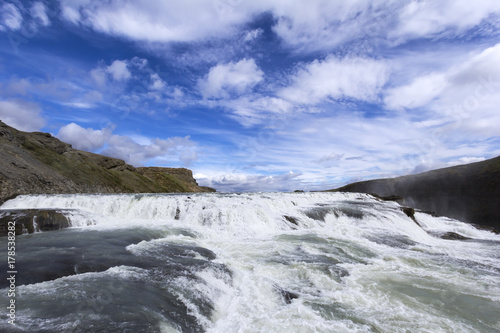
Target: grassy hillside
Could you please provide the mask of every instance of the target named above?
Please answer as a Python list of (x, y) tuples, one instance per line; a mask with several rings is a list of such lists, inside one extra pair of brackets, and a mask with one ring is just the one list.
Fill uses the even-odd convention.
[(208, 192), (209, 190), (199, 186), (194, 179), (190, 170), (170, 168), (152, 168), (156, 171), (147, 171), (151, 168), (142, 168), (140, 173), (132, 166), (127, 164), (122, 160), (73, 149), (70, 145), (61, 141), (47, 133), (34, 132), (28, 133), (16, 130), (0, 121), (0, 203), (12, 196), (20, 194), (53, 193), (149, 193), (172, 192)]

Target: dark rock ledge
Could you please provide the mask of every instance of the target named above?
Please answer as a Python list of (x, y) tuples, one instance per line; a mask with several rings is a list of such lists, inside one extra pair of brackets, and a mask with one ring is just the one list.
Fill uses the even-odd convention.
[(24, 210), (0, 210), (0, 236), (4, 236), (8, 234), (8, 229), (9, 223), (15, 223), (15, 234), (20, 235), (26, 233), (32, 233), (36, 232), (57, 230), (69, 227), (70, 226), (70, 222), (65, 213), (70, 212), (65, 210), (45, 209), (41, 210), (37, 209), (28, 209)]

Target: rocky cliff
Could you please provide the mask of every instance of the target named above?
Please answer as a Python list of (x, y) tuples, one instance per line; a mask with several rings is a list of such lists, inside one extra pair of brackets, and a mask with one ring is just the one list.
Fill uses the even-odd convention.
[(194, 178), (191, 170), (184, 168), (149, 167), (140, 167), (135, 170), (140, 174), (152, 180), (159, 185), (167, 188), (171, 188), (171, 192), (216, 192), (215, 189), (209, 187), (199, 186)]
[(9, 198), (21, 194), (56, 193), (150, 193), (173, 192), (210, 192), (216, 190), (198, 186), (190, 170), (169, 168), (135, 168), (122, 160), (73, 149), (71, 145), (61, 141), (47, 133), (36, 132), (30, 133), (20, 131), (8, 126), (0, 121), (0, 204)]
[(383, 197), (393, 196), (393, 200), (400, 196), (399, 203), (426, 211), (431, 211), (437, 214), (454, 218), (467, 222), (492, 227), (500, 231), (500, 156), (495, 158), (480, 162), (435, 170), (419, 174), (387, 179), (380, 179), (353, 183), (337, 189), (333, 191), (358, 192), (376, 194)]

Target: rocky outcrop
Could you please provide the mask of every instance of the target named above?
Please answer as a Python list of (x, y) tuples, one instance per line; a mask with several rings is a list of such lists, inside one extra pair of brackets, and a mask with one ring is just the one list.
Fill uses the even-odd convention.
[(57, 230), (67, 228), (70, 224), (69, 220), (66, 216), (64, 211), (49, 209), (40, 210), (36, 209), (29, 209), (25, 210), (0, 210), (0, 236), (7, 236), (9, 223), (14, 223), (15, 227), (15, 234), (20, 235), (24, 233), (31, 233), (36, 232)]
[(452, 232), (447, 232), (439, 236), (440, 238), (448, 240), (470, 240), (471, 238), (465, 236)]
[(141, 167), (136, 169), (138, 173), (152, 180), (159, 185), (169, 189), (169, 192), (216, 192), (215, 189), (208, 187), (203, 187), (199, 186), (194, 178), (191, 170), (184, 168), (149, 167)]
[(485, 161), (430, 171), (424, 173), (388, 179), (380, 179), (353, 183), (332, 191), (357, 192), (375, 194), (380, 197), (396, 199), (402, 205), (436, 213), (438, 215), (446, 216), (467, 222), (493, 228), (498, 232), (500, 228), (500, 210), (498, 206), (500, 202), (500, 156)]
[(0, 121), (0, 204), (6, 200), (20, 194), (94, 193), (150, 193), (173, 192), (208, 192), (207, 188), (199, 187), (194, 179), (190, 170), (185, 169), (163, 168), (161, 172), (154, 171), (158, 168), (140, 168), (141, 172), (131, 165), (126, 164), (123, 160), (77, 150), (47, 133), (36, 132), (28, 133), (16, 130)]

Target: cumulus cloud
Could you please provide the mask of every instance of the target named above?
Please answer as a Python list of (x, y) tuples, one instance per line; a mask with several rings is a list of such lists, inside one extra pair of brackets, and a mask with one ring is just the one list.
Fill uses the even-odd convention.
[(253, 92), (251, 88), (263, 79), (263, 72), (258, 68), (253, 60), (242, 60), (238, 63), (220, 64), (211, 68), (208, 75), (198, 82), (198, 86), (204, 97), (211, 98), (206, 105), (222, 107), (229, 111), (228, 115), (246, 127), (272, 124), (276, 119), (286, 117), (293, 114), (322, 112), (315, 105), (329, 100), (353, 99), (372, 102), (377, 101), (384, 85), (389, 77), (389, 69), (385, 62), (367, 58), (353, 57), (338, 58), (330, 56), (323, 60), (315, 60), (309, 63), (297, 66), (298, 69), (283, 80), (291, 84), (283, 88), (278, 88), (276, 92), (268, 90), (267, 94)]
[(204, 97), (220, 98), (214, 103), (209, 103), (210, 106), (216, 105), (228, 109), (230, 117), (246, 127), (272, 123), (275, 119), (285, 117), (293, 112), (297, 114), (303, 112), (314, 113), (319, 111), (314, 105), (325, 101), (349, 98), (365, 101), (376, 101), (389, 75), (388, 67), (384, 62), (366, 58), (347, 57), (342, 59), (330, 56), (321, 61), (316, 60), (301, 66), (285, 80), (292, 82), (289, 86), (278, 89), (275, 96), (251, 92), (251, 88), (263, 79), (263, 72), (258, 68), (253, 60), (242, 60), (237, 63), (213, 66), (206, 77), (198, 81), (198, 85)]
[(88, 101), (83, 103), (77, 102), (83, 105), (92, 106), (93, 102), (105, 100), (113, 104), (115, 108), (130, 110), (132, 109), (136, 110), (147, 105), (149, 99), (158, 102), (164, 102), (168, 98), (170, 103), (173, 98), (176, 103), (182, 92), (176, 87), (172, 87), (168, 86), (166, 81), (160, 76), (160, 72), (153, 70), (148, 64), (147, 59), (136, 57), (130, 59), (118, 60), (113, 60), (108, 66), (104, 61), (100, 61), (98, 65), (89, 71), (89, 78), (96, 86), (98, 91), (90, 91), (80, 99)]
[(254, 60), (255, 59), (243, 59), (235, 63), (231, 62), (227, 64), (220, 64), (211, 68), (205, 78), (199, 81), (199, 88), (204, 98), (227, 98), (232, 93), (241, 94), (250, 89), (262, 80), (264, 75), (263, 71), (259, 69)]
[(279, 96), (289, 101), (300, 104), (313, 104), (321, 102), (329, 98), (337, 99), (346, 98), (351, 98), (364, 101), (371, 101), (375, 100), (382, 87), (387, 82), (389, 71), (388, 67), (384, 62), (366, 58), (350, 57), (340, 59), (330, 56), (321, 61), (316, 60), (303, 66), (292, 78), (293, 84), (278, 91)]
[(144, 165), (148, 160), (157, 159), (164, 162), (179, 162), (184, 165), (188, 165), (197, 160), (196, 143), (190, 140), (190, 136), (182, 137), (174, 137), (166, 139), (133, 138), (128, 136), (117, 135), (112, 133), (114, 128), (110, 127), (98, 130), (91, 128), (84, 128), (75, 123), (71, 123), (60, 128), (57, 137), (63, 141), (72, 144), (74, 148), (89, 151), (100, 151), (104, 155), (122, 159), (128, 163), (137, 166)]
[(69, 143), (76, 149), (88, 151), (95, 151), (102, 148), (112, 136), (112, 131), (109, 127), (101, 130), (95, 130), (91, 128), (84, 128), (74, 123), (71, 123), (62, 127), (61, 127), (57, 135), (58, 138), (63, 141)]
[(0, 31), (4, 31), (8, 29), (12, 30), (16, 30), (20, 29), (22, 25), (23, 19), (22, 15), (20, 11), (14, 4), (10, 3), (5, 3), (1, 6), (0, 23)]
[(126, 81), (131, 78), (131, 74), (128, 68), (128, 65), (126, 61), (120, 60), (114, 60), (106, 69), (107, 73), (108, 73), (112, 76), (115, 81)]
[(132, 76), (130, 68), (134, 62), (131, 60), (114, 60), (110, 65), (106, 66), (101, 63), (100, 65), (90, 71), (90, 76), (98, 86), (102, 88), (106, 86), (109, 79), (116, 82), (125, 82), (129, 80)]
[(152, 140), (147, 144), (141, 144), (136, 142), (130, 138), (125, 136), (113, 135), (110, 139), (107, 148), (101, 153), (114, 157), (123, 159), (128, 163), (138, 166), (143, 164), (149, 160), (156, 158), (162, 158), (168, 161), (178, 160), (187, 166), (197, 159), (196, 151), (191, 150), (195, 147), (195, 143), (190, 140), (189, 136), (169, 138), (165, 140), (157, 138)]
[(0, 101), (0, 120), (13, 127), (22, 131), (38, 131), (45, 125), (46, 121), (41, 115), (41, 108), (37, 104), (17, 101), (10, 101)]

